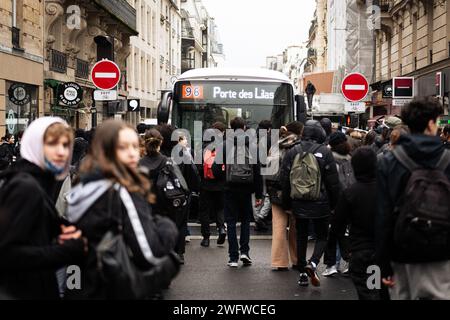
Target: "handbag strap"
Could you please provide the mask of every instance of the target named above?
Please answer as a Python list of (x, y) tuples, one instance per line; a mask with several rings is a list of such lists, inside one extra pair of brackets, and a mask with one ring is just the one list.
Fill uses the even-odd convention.
[(146, 236), (141, 222), (138, 215), (136, 208), (130, 195), (128, 191), (124, 188), (116, 183), (115, 188), (119, 193), (121, 199), (126, 209), (129, 218), (140, 248), (143, 255), (148, 262), (151, 263), (154, 261), (154, 255), (151, 249)]

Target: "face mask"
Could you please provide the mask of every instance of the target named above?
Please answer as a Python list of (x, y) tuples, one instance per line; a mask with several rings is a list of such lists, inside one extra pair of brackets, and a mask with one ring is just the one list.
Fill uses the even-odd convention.
[(60, 167), (56, 166), (52, 163), (49, 160), (45, 159), (45, 164), (46, 170), (47, 170), (51, 172), (56, 176), (57, 176), (63, 173), (65, 169), (65, 167)]

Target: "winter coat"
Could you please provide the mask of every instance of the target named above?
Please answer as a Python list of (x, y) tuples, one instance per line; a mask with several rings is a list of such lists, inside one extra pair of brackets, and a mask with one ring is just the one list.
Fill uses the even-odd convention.
[(81, 162), (87, 153), (89, 148), (89, 144), (85, 139), (81, 137), (78, 137), (74, 139), (74, 148), (72, 162), (71, 164), (77, 168), (77, 170)]
[(0, 146), (0, 170), (5, 170), (12, 164), (14, 155), (14, 146), (6, 142), (3, 142)]
[(330, 232), (339, 237), (344, 235), (347, 225), (351, 224), (350, 233), (350, 252), (362, 250), (375, 250), (375, 239), (374, 227), (376, 207), (376, 181), (375, 177), (363, 176), (356, 176), (357, 182), (342, 192), (335, 210), (332, 220)]
[(150, 171), (149, 172), (149, 177), (152, 182), (156, 182), (158, 175), (160, 171), (166, 164), (168, 160), (168, 158), (159, 152), (157, 155), (153, 156), (149, 156), (147, 155), (143, 157), (140, 161), (139, 166), (145, 168)]
[(36, 165), (22, 158), (7, 171), (1, 174), (0, 181), (3, 177), (6, 182), (4, 186), (0, 188), (0, 288), (16, 299), (59, 299), (59, 293), (56, 276), (56, 271), (65, 266), (79, 263), (84, 254), (84, 243), (82, 239), (67, 241), (62, 245), (56, 242), (58, 236), (61, 232), (61, 224), (68, 225), (68, 222), (59, 217), (54, 204), (54, 194), (55, 178), (53, 174), (43, 170)]
[[(393, 212), (405, 190), (408, 181), (412, 173), (400, 163), (395, 157), (392, 152), (388, 152), (378, 163), (377, 176), (377, 210), (375, 224), (375, 229), (377, 249), (377, 257), (379, 265), (381, 266), (383, 275), (387, 276), (392, 274), (390, 263), (391, 261), (398, 262), (405, 260), (401, 251), (396, 248), (393, 239), (394, 228), (396, 221)], [(398, 144), (404, 148), (409, 157), (419, 165), (430, 168), (434, 168), (440, 159), (445, 149), (439, 137), (435, 137), (423, 135), (409, 135), (400, 137)], [(450, 180), (450, 165), (445, 172)]]
[[(285, 157), (282, 165), (281, 178), (281, 183), (283, 187), (282, 196), (283, 194), (283, 208), (286, 210), (292, 209), (292, 212), (298, 217), (304, 219), (309, 219), (324, 218), (329, 216), (337, 203), (340, 190), (340, 184), (336, 164), (334, 158), (330, 149), (311, 140), (299, 142), (289, 150)], [(290, 180), (290, 173), (294, 160), (300, 149), (306, 151), (316, 149), (315, 155), (320, 167), (322, 180), (321, 193), (320, 199), (316, 201), (295, 200), (290, 198), (291, 191)]]
[[(70, 299), (104, 299), (109, 297), (106, 288), (106, 284), (102, 282), (98, 269), (96, 253), (96, 248), (108, 231), (118, 232), (119, 225), (122, 225), (122, 234), (132, 254), (134, 263), (143, 270), (151, 268), (141, 251), (126, 210), (118, 191), (112, 188), (110, 184), (99, 173), (82, 177), (80, 186), (72, 191), (69, 197), (68, 219), (74, 222), (88, 240), (89, 248), (89, 254), (81, 265), (81, 290), (75, 290), (67, 292), (66, 297)], [(155, 257), (162, 257), (174, 249), (178, 233), (175, 225), (168, 219), (153, 215), (150, 204), (139, 194), (132, 193), (130, 194), (143, 227), (148, 242)]]

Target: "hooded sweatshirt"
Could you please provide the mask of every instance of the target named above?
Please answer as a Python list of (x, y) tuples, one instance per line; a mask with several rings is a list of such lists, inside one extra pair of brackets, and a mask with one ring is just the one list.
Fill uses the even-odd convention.
[[(394, 214), (394, 210), (405, 189), (411, 174), (395, 157), (392, 153), (387, 153), (385, 157), (379, 161), (377, 173), (377, 209), (375, 223), (375, 231), (377, 250), (377, 257), (383, 276), (387, 276), (393, 274), (389, 263), (392, 261), (402, 263), (409, 262), (407, 257), (404, 257), (401, 250), (396, 247), (393, 239), (394, 233), (394, 227), (396, 223), (396, 217)], [(438, 136), (437, 137), (418, 134), (413, 135), (401, 136), (397, 144), (403, 147), (410, 158), (420, 166), (428, 168), (434, 168), (442, 156), (445, 148)], [(444, 172), (450, 181), (450, 165)], [(447, 257), (450, 261), (450, 252)]]
[(49, 171), (44, 169), (45, 165), (43, 146), (44, 142), (44, 134), (48, 127), (54, 123), (66, 123), (60, 118), (40, 118), (32, 123), (25, 133), (23, 138), (21, 147), (22, 159), (0, 176), (4, 184), (0, 189), (0, 290), (3, 290), (14, 298), (25, 299), (58, 299), (59, 293), (56, 276), (56, 270), (66, 265), (77, 264), (83, 256), (84, 244), (82, 239), (66, 241), (63, 245), (59, 245), (56, 240), (61, 231), (60, 224), (68, 224), (58, 216), (52, 196), (55, 183), (55, 176)]

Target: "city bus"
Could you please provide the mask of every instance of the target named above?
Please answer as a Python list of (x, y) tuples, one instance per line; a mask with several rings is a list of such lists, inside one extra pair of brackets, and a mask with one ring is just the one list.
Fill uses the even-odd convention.
[(294, 120), (296, 113), (296, 99), (301, 100), (299, 96), (294, 96), (294, 88), (289, 78), (280, 72), (262, 69), (250, 70), (211, 68), (193, 69), (182, 74), (174, 83), (172, 91), (163, 93), (161, 102), (158, 107), (158, 123), (171, 123), (174, 127), (188, 130), (193, 139), (194, 121), (202, 122), (203, 130), (209, 129), (215, 122), (222, 122), (229, 127), (230, 121), (237, 116), (242, 117), (246, 122), (249, 128), (256, 128), (261, 120), (270, 120), (274, 128), (278, 128)]

